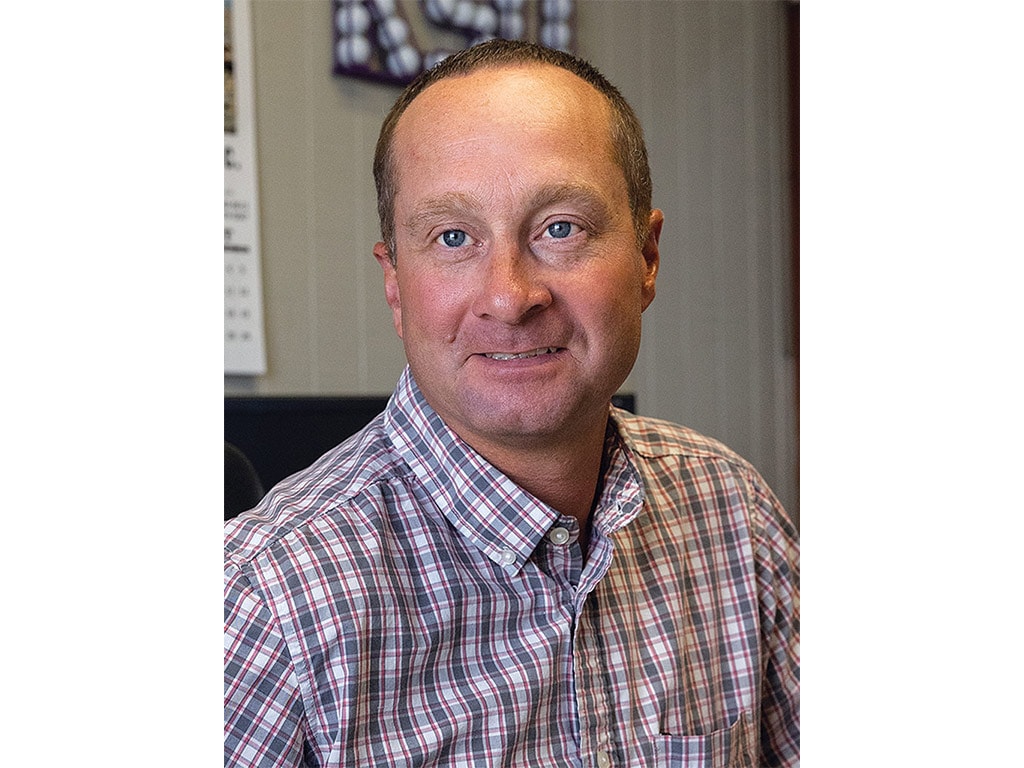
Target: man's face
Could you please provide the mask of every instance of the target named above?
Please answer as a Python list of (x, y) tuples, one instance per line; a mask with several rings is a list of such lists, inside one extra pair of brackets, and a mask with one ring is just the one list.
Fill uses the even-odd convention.
[(662, 213), (652, 213), (652, 234), (642, 249), (637, 245), (623, 172), (613, 160), (609, 126), (611, 111), (603, 96), (575, 75), (551, 65), (490, 69), (434, 83), (414, 100), (397, 124), (393, 147), (398, 182), (394, 206), (397, 266), (392, 267), (382, 242), (373, 249), (384, 269), (386, 295), (411, 368), (426, 399), (454, 431), (486, 456), (489, 448), (537, 448), (604, 429), (609, 398), (623, 382), (635, 360), (640, 342), (641, 315), (654, 297)]

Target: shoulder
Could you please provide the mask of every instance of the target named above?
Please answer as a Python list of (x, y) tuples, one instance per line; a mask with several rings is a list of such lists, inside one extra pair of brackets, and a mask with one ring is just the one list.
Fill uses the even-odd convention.
[(225, 523), (225, 560), (240, 566), (294, 535), (301, 529), (326, 525), (324, 518), (353, 518), (361, 528), (359, 518), (380, 508), (381, 487), (404, 477), (410, 471), (397, 456), (382, 426), (382, 417), (378, 416), (363, 429), (326, 453), (310, 466), (285, 479), (272, 488), (255, 508)]
[(717, 459), (730, 463), (741, 469), (753, 469), (748, 462), (721, 442), (682, 425), (655, 418), (638, 416), (617, 408), (612, 408), (612, 417), (624, 442), (634, 454), (645, 458), (654, 459), (671, 456)]
[(612, 413), (619, 435), (642, 475), (649, 498), (661, 501), (661, 507), (671, 507), (680, 502), (686, 515), (721, 513), (735, 519), (734, 523), (744, 520), (756, 531), (761, 532), (781, 526), (788, 536), (796, 537), (795, 529), (774, 493), (755, 467), (748, 461), (721, 442), (682, 425), (659, 419), (638, 416), (613, 407)]

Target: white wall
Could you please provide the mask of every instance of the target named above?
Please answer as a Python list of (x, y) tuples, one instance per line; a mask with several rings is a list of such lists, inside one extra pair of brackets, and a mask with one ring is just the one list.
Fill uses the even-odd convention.
[[(636, 392), (640, 412), (686, 424), (726, 442), (757, 465), (794, 517), (798, 517), (796, 378), (790, 298), (784, 5), (780, 2), (691, 2), (672, 0), (578, 0), (577, 49), (621, 88), (645, 124), (654, 178), (654, 202), (666, 215), (657, 299), (645, 315), (645, 338), (637, 364), (623, 390)], [(273, 394), (388, 394), (405, 361), (383, 299), (380, 272), (370, 250), (379, 237), (370, 162), (380, 122), (399, 90), (331, 75), (332, 22), (330, 0), (253, 0), (253, 35), (268, 374), (257, 378), (226, 377), (226, 392)]]

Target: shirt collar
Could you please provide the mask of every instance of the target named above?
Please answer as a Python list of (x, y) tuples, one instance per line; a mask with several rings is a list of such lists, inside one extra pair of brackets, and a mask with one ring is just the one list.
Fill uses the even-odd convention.
[[(426, 401), (407, 365), (385, 410), (384, 423), (389, 439), (453, 527), (492, 561), (511, 572), (518, 572), (559, 517), (559, 513), (530, 494), (494, 467), (450, 429)], [(610, 417), (606, 437), (602, 487), (594, 522), (610, 534), (633, 521), (642, 510), (644, 499), (643, 485), (631, 455), (620, 435), (618, 423)]]
[(434, 500), (437, 506), (457, 531), (493, 561), (509, 571), (518, 572), (559, 516), (557, 512), (531, 495), (490, 464), (450, 429), (426, 401), (407, 366), (385, 411), (384, 422), (386, 432), (399, 454)]
[(613, 408), (606, 429), (600, 494), (595, 507), (592, 524), (600, 528), (605, 535), (610, 535), (634, 521), (643, 510), (645, 497), (643, 481), (632, 454), (620, 430), (620, 423)]

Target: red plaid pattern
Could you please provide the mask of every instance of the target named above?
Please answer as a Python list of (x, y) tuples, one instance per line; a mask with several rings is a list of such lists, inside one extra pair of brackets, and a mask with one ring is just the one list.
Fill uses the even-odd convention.
[(504, 477), (450, 431), (424, 401), (407, 370), (385, 412), (360, 433), (275, 488), (256, 509), (226, 523), (225, 684), (225, 766), (421, 766), (791, 766), (799, 764), (798, 554), (795, 531), (768, 487), (749, 465), (726, 448), (685, 428), (612, 409), (606, 446), (608, 468), (593, 519), (588, 558), (583, 562), (575, 520), (562, 517)]

